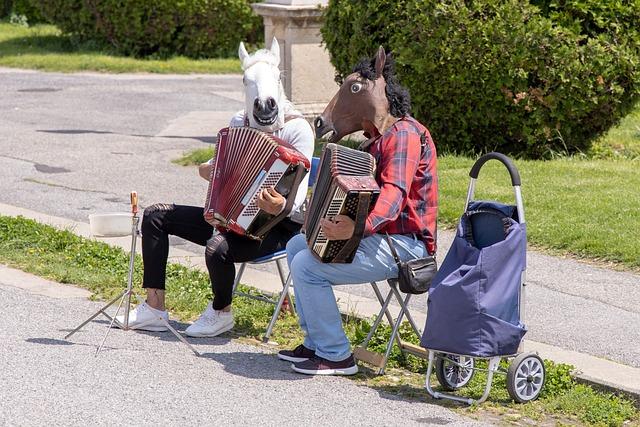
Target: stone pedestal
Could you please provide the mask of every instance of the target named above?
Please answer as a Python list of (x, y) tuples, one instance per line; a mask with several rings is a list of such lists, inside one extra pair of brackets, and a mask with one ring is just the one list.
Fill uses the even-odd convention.
[(255, 12), (263, 17), (265, 30), (265, 40), (268, 46), (274, 36), (278, 40), (281, 51), (281, 62), (280, 67), (283, 72), (282, 77), (286, 95), (307, 118), (315, 117), (323, 110), (339, 87), (334, 81), (335, 71), (330, 62), (328, 52), (321, 44), (322, 6), (327, 5), (327, 0), (270, 0), (263, 3), (257, 3), (252, 5)]

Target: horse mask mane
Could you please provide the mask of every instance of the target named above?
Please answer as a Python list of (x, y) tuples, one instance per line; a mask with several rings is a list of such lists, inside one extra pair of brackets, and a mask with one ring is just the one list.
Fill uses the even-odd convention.
[(249, 126), (266, 132), (273, 132), (283, 127), (285, 122), (285, 115), (300, 115), (286, 97), (280, 77), (280, 48), (276, 38), (274, 36), (270, 49), (261, 49), (250, 55), (247, 51), (242, 41), (239, 46), (238, 53), (244, 73), (243, 79), (245, 98), (245, 116), (249, 122)]
[(338, 91), (329, 103), (321, 115), (315, 119), (314, 124), (317, 138), (331, 132), (328, 142), (335, 143), (348, 134), (362, 130), (368, 138), (381, 134), (399, 118), (409, 114), (410, 108), (410, 100), (408, 91), (399, 84), (395, 75), (393, 56), (385, 54), (384, 48), (380, 46), (375, 58), (363, 60), (354, 67), (353, 73), (345, 78)]

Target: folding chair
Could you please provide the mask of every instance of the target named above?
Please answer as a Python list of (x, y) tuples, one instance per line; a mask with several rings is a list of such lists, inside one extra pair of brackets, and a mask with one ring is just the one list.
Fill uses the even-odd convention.
[[(274, 304), (275, 306), (274, 312), (263, 337), (263, 342), (268, 342), (277, 319), (286, 301), (288, 306), (293, 312), (293, 305), (289, 290), (291, 285), (291, 277), (288, 273), (285, 277), (283, 261), (286, 257), (286, 251), (284, 249), (248, 262), (242, 263), (236, 277), (233, 287), (233, 294)], [(241, 279), (247, 265), (257, 265), (270, 263), (275, 262), (277, 267), (280, 279), (283, 289), (278, 295), (277, 299), (270, 298), (264, 295), (253, 295), (238, 291), (237, 287)], [(315, 184), (320, 158), (318, 157), (313, 157), (309, 174), (309, 188)]]
[[(401, 351), (403, 357), (407, 353), (424, 358), (428, 357), (426, 350), (421, 347), (402, 340), (398, 334), (402, 321), (406, 317), (419, 340), (422, 335), (411, 315), (408, 306), (412, 294), (405, 294), (404, 299), (398, 288), (397, 279), (389, 279), (387, 282), (390, 288), (386, 297), (384, 299), (377, 282), (371, 282), (372, 287), (381, 307), (367, 336), (363, 342), (354, 349), (354, 355), (357, 359), (374, 366), (378, 367), (378, 374), (383, 376), (386, 365), (395, 341)], [(392, 330), (384, 355), (366, 349), (369, 342), (382, 321), (385, 316)], [(400, 307), (400, 311), (395, 321), (389, 310), (389, 306), (394, 297)]]

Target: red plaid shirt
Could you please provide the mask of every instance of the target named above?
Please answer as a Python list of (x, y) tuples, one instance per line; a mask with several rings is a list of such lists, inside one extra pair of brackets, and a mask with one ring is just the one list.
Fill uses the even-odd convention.
[[(428, 130), (412, 117), (406, 116), (392, 125), (383, 135), (379, 135), (366, 143), (365, 148), (377, 161), (376, 180), (380, 187), (380, 195), (373, 209), (366, 220), (365, 237), (374, 233), (405, 234), (414, 233), (424, 242), (430, 255), (436, 252), (436, 232), (438, 201), (437, 163), (435, 146)], [(421, 146), (421, 135), (424, 135), (424, 147)]]

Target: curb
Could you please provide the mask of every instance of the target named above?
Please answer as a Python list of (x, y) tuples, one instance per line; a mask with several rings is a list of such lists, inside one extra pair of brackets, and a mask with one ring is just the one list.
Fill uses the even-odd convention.
[(631, 400), (635, 407), (640, 410), (640, 391), (636, 390), (632, 390), (625, 387), (608, 382), (598, 378), (594, 378), (584, 375), (578, 372), (572, 374), (576, 382), (590, 386), (598, 391), (622, 396)]

